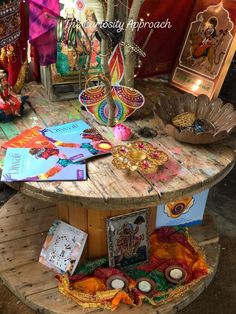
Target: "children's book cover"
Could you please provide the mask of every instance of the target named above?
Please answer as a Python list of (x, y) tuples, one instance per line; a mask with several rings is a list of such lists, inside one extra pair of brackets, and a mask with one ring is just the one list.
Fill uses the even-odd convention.
[(70, 225), (60, 220), (55, 220), (49, 230), (45, 241), (40, 254), (39, 262), (61, 274), (68, 273), (72, 275), (75, 270), (77, 266), (83, 251), (87, 238), (87, 234), (81, 230)]
[(203, 218), (205, 208), (208, 194), (209, 190), (206, 190), (202, 192), (191, 197), (186, 197), (180, 200), (157, 206), (157, 210), (156, 227), (159, 228), (165, 226), (175, 226), (179, 225), (184, 226), (189, 226), (201, 223)]
[(64, 148), (59, 148), (11, 148), (7, 149), (2, 173), (1, 181), (55, 181), (78, 180), (76, 181), (86, 180), (86, 166), (82, 160), (92, 155), (85, 149)]
[(78, 148), (87, 149), (91, 154), (91, 156), (88, 155), (88, 158), (92, 156), (103, 154), (110, 153), (112, 147), (111, 143), (102, 137), (98, 132), (98, 131), (90, 126), (82, 120), (77, 120), (79, 121), (72, 122), (65, 124), (48, 127), (40, 131), (43, 136), (54, 144), (55, 146), (62, 147)]
[(38, 126), (33, 126), (35, 127), (26, 130), (20, 134), (6, 142), (2, 144), (2, 148), (6, 149), (9, 148), (38, 148), (47, 147), (52, 148), (56, 147), (51, 143), (53, 142), (50, 141), (42, 135), (39, 131), (42, 128)]

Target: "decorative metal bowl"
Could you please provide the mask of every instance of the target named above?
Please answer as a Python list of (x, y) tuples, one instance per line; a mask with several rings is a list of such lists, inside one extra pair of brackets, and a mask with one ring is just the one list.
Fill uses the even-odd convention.
[(117, 169), (124, 170), (139, 171), (145, 174), (151, 174), (157, 172), (159, 167), (165, 164), (168, 160), (168, 156), (165, 152), (161, 151), (156, 148), (151, 144), (147, 142), (140, 141), (136, 141), (126, 145), (121, 145), (115, 146), (112, 150), (113, 159), (112, 163)]
[(158, 124), (164, 129), (167, 134), (172, 136), (179, 141), (194, 144), (209, 144), (221, 140), (231, 133), (236, 126), (236, 111), (231, 103), (224, 104), (220, 98), (213, 99), (211, 102), (206, 95), (200, 95), (197, 97), (191, 94), (181, 94), (183, 95), (166, 96), (160, 97), (160, 102), (156, 105), (155, 112)]

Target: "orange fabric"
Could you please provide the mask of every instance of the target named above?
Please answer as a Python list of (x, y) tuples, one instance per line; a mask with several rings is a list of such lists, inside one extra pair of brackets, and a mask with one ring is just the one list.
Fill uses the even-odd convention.
[(158, 259), (169, 260), (184, 260), (187, 265), (189, 266), (192, 271), (195, 271), (196, 269), (200, 269), (205, 271), (208, 272), (208, 267), (203, 256), (202, 256), (196, 252), (196, 254), (193, 254), (189, 249), (178, 242), (162, 242), (157, 240), (157, 234), (155, 233), (151, 236), (150, 240), (151, 246), (151, 255)]
[(106, 290), (106, 287), (102, 280), (101, 280), (97, 278), (91, 277), (93, 278), (88, 278), (84, 280), (77, 282), (73, 284), (73, 287), (78, 290), (85, 293), (94, 294), (98, 291), (102, 291)]
[(133, 303), (131, 299), (128, 294), (123, 291), (119, 291), (115, 296), (112, 301), (112, 306), (115, 310), (119, 305), (120, 303), (124, 303), (130, 305), (134, 304)]
[[(58, 276), (59, 288), (60, 292), (68, 296), (74, 300), (84, 308), (99, 308), (111, 310), (117, 309), (120, 303), (124, 303), (128, 305), (138, 306), (146, 299), (151, 305), (157, 305), (159, 301), (152, 297), (148, 298), (136, 288), (136, 282), (127, 275), (120, 270), (112, 268), (98, 268), (90, 275), (94, 277), (79, 278), (78, 281), (71, 283), (68, 276)], [(168, 284), (165, 288), (158, 287), (156, 296), (162, 296), (166, 300), (170, 300), (185, 292), (189, 288), (189, 284), (201, 278), (207, 274), (209, 270), (203, 254), (198, 249), (191, 238), (184, 231), (173, 228), (163, 228), (154, 232), (150, 237), (151, 255), (149, 263), (136, 267), (137, 271), (143, 270), (149, 273), (155, 270), (163, 273), (168, 266), (173, 265), (180, 265), (185, 269), (188, 275), (185, 284), (173, 290)], [(116, 274), (122, 274), (128, 279), (129, 283), (128, 291), (120, 290), (107, 290), (106, 281), (110, 276)]]

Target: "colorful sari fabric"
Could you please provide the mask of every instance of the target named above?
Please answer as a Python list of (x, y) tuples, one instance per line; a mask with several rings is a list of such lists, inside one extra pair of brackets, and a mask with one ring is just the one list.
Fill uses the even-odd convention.
[(5, 1), (5, 3), (4, 4), (0, 4), (0, 48), (4, 47), (7, 45), (14, 43), (19, 39), (20, 35), (20, 21), (21, 23), (20, 14), (20, 1), (18, 0), (14, 0), (16, 1)]
[[(13, 87), (13, 90), (18, 94), (23, 86), (27, 70), (27, 51), (28, 29), (27, 6), (27, 2), (16, 0), (17, 1), (12, 1), (10, 5), (14, 8), (14, 13), (5, 24), (6, 28), (7, 28), (9, 24), (14, 25), (14, 31), (11, 27), (7, 29), (8, 35), (4, 38), (4, 43), (9, 42), (5, 46), (1, 48), (0, 59), (0, 66), (2, 66), (7, 73), (8, 77), (8, 81), (9, 85)], [(11, 28), (13, 32), (13, 36), (8, 36)], [(2, 19), (0, 15), (0, 32), (1, 34), (1, 23)], [(2, 35), (0, 35), (0, 40), (2, 43)], [(0, 8), (0, 14), (1, 16), (1, 11), (2, 5)]]
[[(154, 306), (171, 301), (175, 298), (181, 296), (202, 278), (208, 274), (210, 270), (205, 260), (205, 256), (201, 250), (191, 237), (187, 234), (187, 229), (170, 227), (158, 229), (152, 234), (150, 239), (151, 255), (148, 263), (124, 270), (106, 267), (107, 259), (89, 262), (81, 267), (78, 275), (70, 276), (57, 276), (59, 291), (65, 295), (71, 298), (78, 304), (85, 308), (98, 308), (114, 310), (122, 303), (134, 306), (140, 305), (144, 302)], [(171, 265), (180, 266), (187, 272), (187, 278), (183, 284), (177, 285), (169, 282), (165, 275), (165, 269)], [(128, 288), (124, 290), (109, 290), (106, 285), (107, 279), (114, 275), (125, 277), (128, 282)], [(144, 277), (155, 282), (156, 286), (152, 295), (142, 293), (138, 288), (136, 280)]]
[(52, 64), (56, 62), (56, 48), (57, 40), (56, 35), (57, 17), (59, 16), (60, 10), (59, 0), (29, 0), (29, 14), (30, 28), (29, 36), (30, 42), (35, 48), (36, 46), (39, 56), (39, 61), (40, 65), (47, 65)]

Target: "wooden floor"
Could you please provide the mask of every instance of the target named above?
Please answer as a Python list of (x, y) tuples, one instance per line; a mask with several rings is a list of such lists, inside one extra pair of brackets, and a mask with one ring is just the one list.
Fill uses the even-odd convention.
[[(23, 195), (18, 193), (9, 200), (0, 210), (0, 277), (8, 288), (25, 303), (35, 310), (42, 313), (49, 313), (62, 314), (87, 313), (96, 312), (94, 309), (83, 310), (75, 303), (59, 293), (57, 288), (57, 284), (53, 273), (46, 267), (37, 262), (41, 248), (46, 236), (48, 230), (52, 222), (56, 217), (56, 208), (52, 204), (40, 201)], [(137, 308), (130, 309), (128, 306), (123, 305), (115, 312), (118, 314), (124, 314), (131, 312), (136, 314), (167, 313), (174, 313), (178, 310), (183, 308), (193, 301), (208, 285), (212, 279), (217, 268), (220, 248), (218, 234), (211, 218), (207, 216), (203, 226), (191, 227), (191, 234), (200, 246), (204, 248), (208, 262), (213, 269), (213, 273), (191, 289), (183, 296), (170, 303), (155, 308), (147, 305)], [(107, 314), (108, 311), (98, 311)]]

